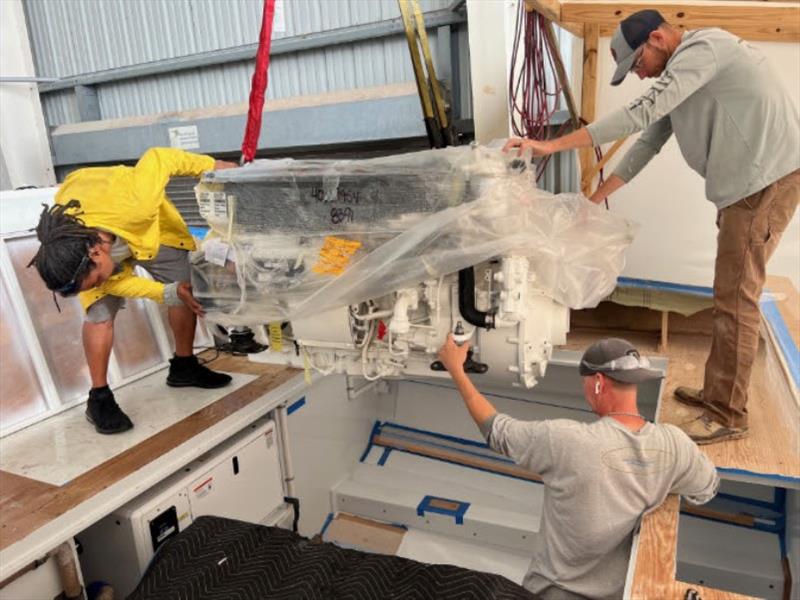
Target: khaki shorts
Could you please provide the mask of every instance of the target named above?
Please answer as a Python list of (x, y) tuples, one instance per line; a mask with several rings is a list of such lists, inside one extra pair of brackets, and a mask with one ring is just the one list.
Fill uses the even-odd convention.
[[(171, 283), (190, 280), (190, 267), (188, 255), (188, 251), (161, 245), (157, 255), (154, 259), (145, 261), (133, 261), (134, 265), (140, 266), (150, 274), (156, 281), (164, 283)], [(84, 319), (93, 323), (105, 322), (114, 319), (117, 312), (126, 305), (124, 298), (118, 296), (106, 295), (89, 306)]]

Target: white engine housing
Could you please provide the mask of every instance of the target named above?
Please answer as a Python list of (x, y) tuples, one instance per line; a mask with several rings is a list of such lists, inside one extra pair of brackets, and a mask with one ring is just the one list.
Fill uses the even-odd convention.
[[(291, 339), (282, 339), (280, 353), (271, 348), (263, 353), (251, 355), (252, 361), (293, 364), (325, 374), (335, 373), (363, 377), (369, 380), (406, 376), (444, 376), (443, 372), (432, 369), (437, 352), (449, 333), (464, 330), (457, 340), (469, 339), (473, 353), (473, 360), (486, 365), (489, 369), (479, 376), (482, 382), (531, 388), (544, 375), (554, 345), (564, 344), (569, 326), (569, 310), (539, 291), (529, 272), (527, 258), (514, 256), (475, 266), (476, 309), (495, 312), (495, 328), (488, 329), (469, 324), (459, 310), (458, 274), (423, 283), (355, 306), (338, 308), (291, 322)], [(286, 329), (283, 338), (290, 338)]]

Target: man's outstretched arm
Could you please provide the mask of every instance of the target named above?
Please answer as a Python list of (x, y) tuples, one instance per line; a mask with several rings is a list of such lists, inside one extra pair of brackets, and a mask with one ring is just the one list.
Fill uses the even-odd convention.
[(450, 374), (471, 416), (483, 434), (487, 437), (489, 433), (487, 429), (492, 419), (497, 413), (495, 407), (479, 392), (466, 374), (463, 367), (469, 348), (469, 343), (458, 346), (453, 339), (452, 335), (448, 335), (448, 339), (439, 351), (438, 357)]

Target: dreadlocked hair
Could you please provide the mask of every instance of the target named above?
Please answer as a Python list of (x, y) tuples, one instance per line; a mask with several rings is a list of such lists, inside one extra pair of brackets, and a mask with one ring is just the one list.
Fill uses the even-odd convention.
[(87, 255), (89, 248), (101, 241), (97, 230), (87, 227), (82, 219), (77, 217), (84, 212), (75, 212), (68, 215), (66, 211), (73, 209), (80, 209), (80, 201), (73, 199), (64, 204), (57, 204), (51, 207), (44, 206), (39, 222), (35, 230), (41, 246), (26, 267), (35, 266), (49, 290), (56, 290), (69, 283), (76, 274), (81, 262)]

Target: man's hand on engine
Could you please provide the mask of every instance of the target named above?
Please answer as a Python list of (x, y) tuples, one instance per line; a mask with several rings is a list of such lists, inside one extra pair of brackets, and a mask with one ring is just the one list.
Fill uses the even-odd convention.
[(461, 345), (457, 345), (454, 340), (452, 334), (448, 334), (446, 342), (440, 349), (438, 353), (438, 358), (445, 367), (451, 374), (455, 372), (463, 371), (465, 362), (467, 358), (467, 353), (470, 347), (470, 343), (466, 342)]

